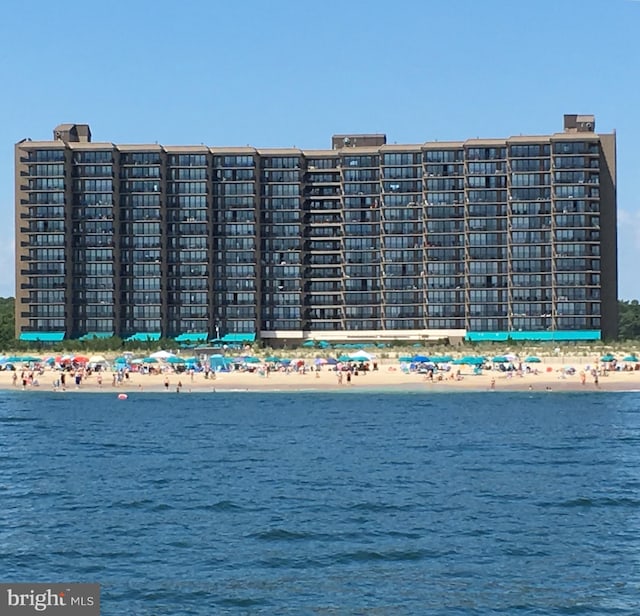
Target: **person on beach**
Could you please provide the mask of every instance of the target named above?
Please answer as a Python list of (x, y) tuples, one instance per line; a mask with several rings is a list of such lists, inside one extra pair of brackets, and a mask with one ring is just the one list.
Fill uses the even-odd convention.
[(490, 384), (490, 388), (491, 390), (495, 390), (495, 378), (492, 377)]
[(168, 392), (169, 386), (169, 380), (168, 376), (165, 376), (164, 383), (165, 390), (167, 390)]

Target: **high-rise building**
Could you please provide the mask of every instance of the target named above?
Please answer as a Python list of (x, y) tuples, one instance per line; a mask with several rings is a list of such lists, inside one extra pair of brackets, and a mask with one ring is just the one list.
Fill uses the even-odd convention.
[(126, 339), (176, 338), (181, 341), (212, 339), (298, 342), (309, 339), (378, 341), (434, 338), (571, 340), (613, 338), (617, 331), (616, 134), (596, 134), (594, 116), (565, 115), (563, 132), (546, 135), (400, 145), (387, 143), (384, 134), (334, 135), (331, 149), (315, 150), (112, 144), (92, 142), (88, 124), (58, 125), (52, 141), (23, 140), (16, 145), (16, 335), (22, 339), (44, 340), (116, 335)]

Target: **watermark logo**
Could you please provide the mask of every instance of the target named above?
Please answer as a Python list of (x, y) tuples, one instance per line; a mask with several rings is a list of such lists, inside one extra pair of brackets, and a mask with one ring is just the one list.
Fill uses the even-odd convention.
[(30, 616), (43, 614), (47, 616), (100, 616), (100, 589), (99, 584), (86, 584), (82, 583), (64, 584), (58, 584), (0, 583), (0, 616)]

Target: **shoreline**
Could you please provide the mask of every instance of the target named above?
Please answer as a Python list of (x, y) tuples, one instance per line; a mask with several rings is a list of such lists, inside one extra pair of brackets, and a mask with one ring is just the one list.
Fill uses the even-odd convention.
[(125, 394), (129, 396), (147, 393), (181, 394), (250, 393), (397, 393), (442, 394), (498, 392), (544, 393), (553, 392), (597, 393), (602, 392), (640, 392), (640, 371), (613, 372), (599, 378), (597, 385), (590, 374), (582, 384), (579, 373), (565, 376), (557, 372), (541, 372), (509, 377), (498, 371), (483, 371), (481, 375), (463, 374), (460, 381), (446, 377), (432, 382), (421, 374), (383, 370), (353, 376), (350, 383), (339, 383), (335, 373), (327, 372), (300, 374), (273, 373), (268, 377), (246, 372), (218, 373), (215, 379), (205, 379), (203, 374), (195, 374), (193, 378), (188, 374), (145, 374), (131, 373), (128, 380), (112, 385), (112, 372), (104, 372), (102, 385), (98, 384), (95, 373), (76, 386), (70, 374), (66, 388), (54, 387), (54, 381), (59, 378), (59, 372), (47, 371), (41, 375), (36, 375), (37, 385), (22, 386), (20, 377), (13, 385), (11, 372), (0, 372), (0, 394), (10, 392), (29, 394), (41, 392), (62, 393), (96, 393), (114, 395)]

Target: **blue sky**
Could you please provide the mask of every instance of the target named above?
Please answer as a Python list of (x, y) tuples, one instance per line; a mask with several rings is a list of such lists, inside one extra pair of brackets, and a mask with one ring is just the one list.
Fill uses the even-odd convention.
[(293, 0), (214, 0), (98, 2), (83, 0), (7, 0), (0, 9), (0, 118), (0, 232), (0, 296), (14, 296), (14, 143), (23, 138), (50, 139), (53, 127), (62, 122), (90, 123), (95, 142), (231, 145), (315, 148), (329, 147), (333, 132), (384, 132), (392, 143), (549, 133), (562, 130), (563, 113), (595, 113), (599, 132), (618, 132), (619, 298), (640, 300), (640, 279), (635, 270), (640, 259), (640, 193), (633, 188), (640, 168), (640, 38), (640, 0), (418, 0), (370, 1), (323, 0), (312, 4)]

